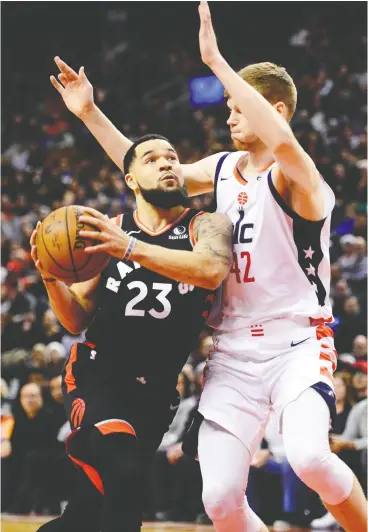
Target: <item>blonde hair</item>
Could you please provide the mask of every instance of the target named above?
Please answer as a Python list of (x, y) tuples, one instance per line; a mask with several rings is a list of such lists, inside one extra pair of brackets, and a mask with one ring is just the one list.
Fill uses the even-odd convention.
[[(297, 97), (297, 91), (293, 80), (284, 67), (268, 62), (263, 62), (249, 65), (239, 71), (238, 75), (264, 96), (266, 100), (273, 104), (280, 102), (284, 103), (288, 110), (288, 118), (291, 119), (296, 109)], [(225, 90), (225, 97), (228, 98), (229, 94)]]

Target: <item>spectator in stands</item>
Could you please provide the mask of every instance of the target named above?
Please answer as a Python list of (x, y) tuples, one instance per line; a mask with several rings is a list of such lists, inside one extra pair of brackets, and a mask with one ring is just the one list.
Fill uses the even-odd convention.
[[(331, 437), (331, 450), (336, 453), (340, 453), (344, 451), (351, 451), (358, 454), (360, 465), (359, 471), (356, 472), (365, 492), (367, 488), (367, 480), (366, 476), (367, 466), (367, 456), (368, 434), (367, 428), (368, 406), (368, 399), (366, 398), (354, 406), (349, 414), (344, 432), (340, 435), (333, 434)], [(322, 518), (314, 520), (311, 524), (312, 528), (320, 529), (331, 528), (338, 525), (331, 514), (327, 513)]]
[(343, 314), (341, 318), (341, 322), (336, 331), (335, 340), (335, 344), (338, 352), (350, 352), (352, 347), (353, 339), (357, 336), (366, 334), (367, 325), (362, 314), (358, 298), (355, 296), (350, 296), (345, 299)]
[(40, 458), (45, 457), (45, 453), (56, 446), (56, 436), (51, 413), (44, 408), (41, 388), (35, 383), (23, 385), (20, 394), (20, 406), (13, 408), (14, 426), (10, 440), (11, 450), (10, 456), (11, 462), (11, 476), (15, 484), (14, 488), (16, 493), (14, 499), (12, 512), (26, 514), (32, 510), (41, 511), (43, 502), (40, 492), (39, 481), (42, 477), (42, 470), (47, 466), (47, 461), (41, 460), (43, 468), (40, 469)]
[(353, 369), (354, 372), (352, 380), (352, 384), (355, 396), (355, 401), (358, 402), (366, 398), (367, 398), (367, 387), (368, 383), (367, 370), (367, 360), (360, 360), (354, 364)]
[(336, 284), (334, 288), (331, 292), (333, 307), (333, 313), (335, 318), (339, 318), (343, 316), (344, 310), (344, 305), (346, 298), (353, 294), (351, 290), (346, 279), (340, 279)]
[(43, 330), (41, 341), (47, 345), (52, 342), (61, 342), (64, 332), (64, 330), (58, 321), (52, 309), (50, 309), (45, 312), (42, 320)]
[(356, 265), (357, 259), (356, 247), (357, 243), (357, 237), (351, 234), (348, 234), (341, 237), (340, 242), (343, 252), (342, 256), (338, 259), (337, 263), (342, 273), (342, 277), (345, 279), (350, 279)]
[(334, 377), (334, 386), (336, 398), (336, 411), (337, 413), (333, 429), (335, 434), (342, 434), (345, 428), (346, 424), (347, 418), (351, 410), (353, 402), (352, 396), (351, 381), (351, 375), (346, 372), (335, 372)]
[(50, 377), (61, 375), (67, 354), (63, 345), (59, 342), (53, 341), (48, 344), (45, 349), (45, 354), (48, 360), (47, 370)]
[(357, 361), (361, 360), (365, 360), (367, 357), (367, 337), (363, 335), (359, 335), (354, 338), (353, 343), (352, 353)]
[[(53, 421), (57, 429), (57, 435), (62, 428), (64, 431), (64, 426), (67, 422), (64, 406), (62, 391), (62, 375), (58, 375), (50, 379), (49, 384), (49, 388), (52, 401), (50, 405), (50, 409), (52, 413), (53, 417)], [(65, 437), (60, 440), (58, 436), (59, 441), (65, 441)], [(70, 432), (70, 427), (68, 427), (68, 432)]]
[(19, 383), (21, 388), (24, 384), (33, 382), (37, 384), (44, 390), (47, 386), (47, 376), (48, 374), (47, 367), (49, 359), (45, 350), (45, 345), (41, 343), (37, 343), (32, 348), (30, 360), (27, 360), (25, 366), (25, 372), (23, 380)]
[(11, 413), (11, 405), (7, 402), (8, 394), (8, 387), (5, 381), (1, 378), (1, 481), (3, 488), (1, 491), (1, 504), (2, 512), (7, 511), (12, 501), (12, 482), (9, 458), (11, 454), (11, 447), (10, 440), (14, 425), (14, 419)]

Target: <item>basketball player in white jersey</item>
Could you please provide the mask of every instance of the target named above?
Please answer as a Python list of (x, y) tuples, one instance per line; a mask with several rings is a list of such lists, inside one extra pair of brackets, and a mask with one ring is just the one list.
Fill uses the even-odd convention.
[[(228, 123), (237, 152), (217, 154), (183, 168), (189, 195), (196, 195), (215, 189), (218, 212), (227, 213), (234, 225), (234, 260), (230, 275), (219, 291), (209, 322), (214, 329), (214, 350), (210, 357), (199, 409), (204, 418), (200, 428), (198, 450), (203, 480), (203, 497), (206, 510), (218, 532), (263, 532), (267, 529), (249, 507), (244, 496), (251, 459), (263, 434), (271, 408), (276, 412), (282, 432), (288, 460), (300, 478), (320, 495), (325, 505), (347, 532), (364, 532), (368, 529), (366, 501), (360, 485), (350, 469), (330, 451), (328, 435), (334, 404), (332, 376), (337, 361), (332, 332), (324, 323), (332, 321), (329, 297), (329, 237), (331, 212), (334, 206), (334, 194), (317, 171), (313, 162), (298, 143), (288, 124), (296, 107), (296, 87), (285, 69), (269, 63), (252, 64), (236, 74), (222, 57), (218, 49), (207, 2), (200, 4), (200, 45), (202, 58), (226, 88), (230, 115)], [(50, 79), (70, 110), (81, 118), (116, 164), (122, 169), (122, 159), (132, 142), (119, 132), (94, 104), (92, 87), (81, 68), (78, 74), (56, 57), (60, 85), (54, 77)]]

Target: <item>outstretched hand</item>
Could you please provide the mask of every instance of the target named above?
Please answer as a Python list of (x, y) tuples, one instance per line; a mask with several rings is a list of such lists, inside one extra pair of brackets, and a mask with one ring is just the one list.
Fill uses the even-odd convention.
[(68, 109), (79, 118), (83, 119), (94, 107), (93, 88), (84, 71), (84, 66), (80, 67), (78, 74), (68, 65), (57, 56), (54, 59), (56, 64), (60, 71), (58, 75), (59, 83), (54, 76), (50, 76), (50, 81), (55, 88), (61, 95)]
[(216, 62), (222, 60), (222, 57), (218, 47), (215, 33), (213, 28), (209, 6), (207, 1), (201, 1), (199, 7), (200, 24), (199, 39), (199, 43), (202, 61), (210, 67)]

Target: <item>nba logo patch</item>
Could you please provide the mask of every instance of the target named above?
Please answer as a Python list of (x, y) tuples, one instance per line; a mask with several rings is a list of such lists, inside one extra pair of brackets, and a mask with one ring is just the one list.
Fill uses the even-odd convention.
[(90, 357), (91, 360), (95, 360), (97, 352), (95, 350), (91, 350)]
[(243, 191), (238, 194), (237, 200), (240, 205), (245, 205), (248, 201), (248, 197), (247, 193)]

